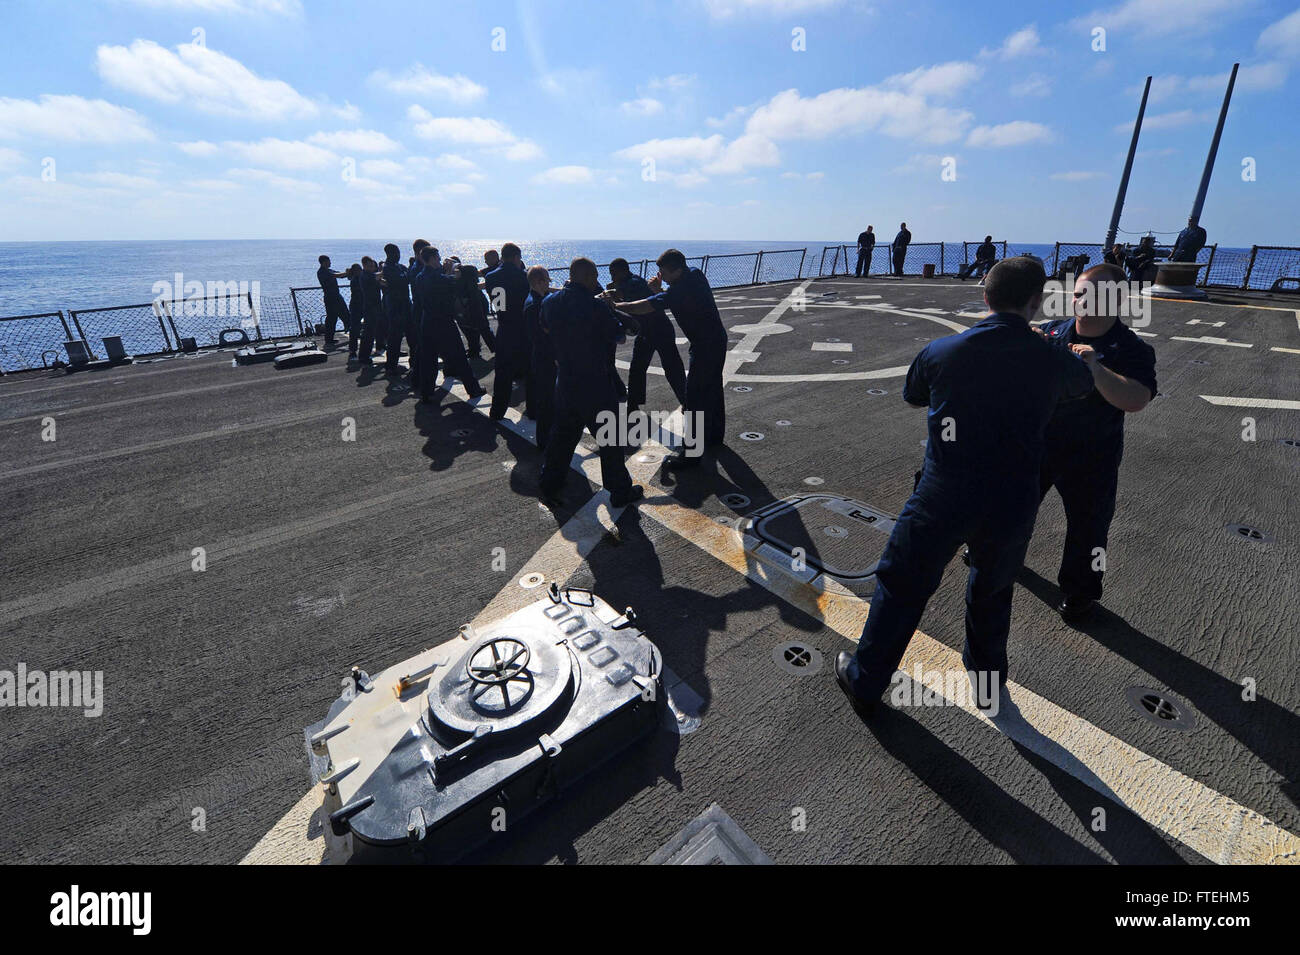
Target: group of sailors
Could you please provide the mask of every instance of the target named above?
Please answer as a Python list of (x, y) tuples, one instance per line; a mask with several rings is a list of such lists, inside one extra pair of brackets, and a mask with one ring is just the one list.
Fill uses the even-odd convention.
[[(403, 378), (422, 401), (431, 401), (438, 387), (438, 373), (461, 382), (472, 400), (486, 394), (470, 363), (484, 344), (495, 354), (490, 417), (499, 421), (513, 402), (516, 384), (524, 383), (524, 416), (535, 421), (538, 446), (545, 456), (539, 483), (541, 501), (553, 508), (562, 504), (561, 491), (582, 432), (609, 433), (605, 423), (635, 414), (647, 400), (646, 372), (656, 353), (672, 391), (683, 408), (686, 431), (681, 449), (665, 463), (675, 470), (699, 465), (703, 453), (723, 443), (725, 420), (723, 374), (727, 337), (707, 278), (676, 249), (667, 249), (657, 260), (658, 274), (647, 282), (620, 257), (608, 264), (610, 281), (603, 289), (596, 263), (585, 257), (573, 259), (563, 288), (553, 288), (546, 267), (525, 267), (520, 247), (512, 242), (484, 254), (484, 272), (452, 255), (444, 260), (435, 246), (418, 239), (405, 266), (398, 245), (386, 244), (382, 264), (367, 255), (344, 271), (335, 271), (329, 256), (320, 255), (317, 276), (324, 295), (326, 347), (333, 345), (339, 324), (348, 332), (349, 365), (371, 366), (381, 353), (390, 378)], [(598, 440), (602, 479), (613, 506), (624, 506), (644, 496), (627, 471), (622, 443)], [(630, 334), (636, 337), (626, 386), (615, 368), (615, 349)], [(669, 310), (689, 343), (689, 364), (683, 366)], [(344, 302), (338, 280), (348, 279), (351, 301)], [(409, 352), (409, 370), (400, 366), (403, 339)], [(495, 334), (488, 316), (496, 315)]]
[[(1005, 684), (1013, 586), (1024, 560), (1041, 500), (1054, 487), (1063, 501), (1067, 525), (1057, 610), (1068, 621), (1086, 618), (1101, 596), (1108, 534), (1115, 507), (1125, 414), (1140, 411), (1156, 396), (1155, 351), (1108, 309), (1115, 300), (1109, 289), (1128, 278), (1114, 262), (1096, 265), (1080, 274), (1073, 291), (1072, 318), (1034, 325), (1048, 282), (1041, 260), (1024, 254), (994, 262), (992, 239), (987, 237), (975, 259), (986, 271), (984, 293), (990, 314), (965, 332), (932, 341), (915, 358), (907, 373), (902, 398), (929, 411), (925, 462), (877, 565), (871, 607), (856, 653), (840, 652), (833, 676), (859, 714), (870, 715), (892, 678), (948, 563), (963, 545), (968, 566), (963, 664), (981, 688)], [(658, 274), (648, 281), (632, 272), (625, 259), (613, 260), (607, 288), (590, 258), (574, 258), (563, 288), (553, 289), (545, 267), (525, 267), (519, 247), (511, 242), (485, 256), (485, 274), (419, 240), (411, 264), (401, 266), (396, 245), (387, 245), (383, 265), (367, 257), (344, 272), (333, 272), (328, 256), (320, 257), (329, 342), (337, 319), (349, 329), (349, 354), (365, 365), (381, 350), (390, 374), (406, 375), (423, 401), (433, 397), (438, 374), (461, 381), (472, 400), (486, 394), (468, 362), (480, 339), (496, 352), (490, 417), (504, 418), (517, 382), (524, 381), (525, 416), (536, 420), (538, 445), (544, 455), (538, 494), (547, 507), (556, 507), (584, 428), (596, 436), (604, 486), (615, 508), (643, 497), (624, 464), (625, 440), (601, 440), (623, 401), (635, 413), (646, 400), (646, 370), (655, 353), (705, 452), (723, 443), (725, 423), (723, 377), (728, 338), (706, 277), (673, 248), (658, 256)], [(636, 337), (627, 387), (615, 368), (615, 349), (629, 334)], [(682, 469), (702, 463), (688, 440), (665, 466)], [(680, 362), (669, 312), (690, 344), (688, 366)], [(353, 310), (344, 303), (336, 281), (346, 277), (353, 285)], [(398, 364), (403, 337), (411, 350), (409, 373)], [(487, 323), (489, 311), (497, 316), (495, 336)]]
[[(855, 277), (861, 278), (870, 274), (871, 261), (876, 243), (876, 238), (873, 226), (869, 225), (865, 231), (859, 234), (857, 241), (858, 258), (855, 268)], [(890, 246), (892, 274), (901, 278), (903, 270), (908, 247), (912, 240), (912, 233), (908, 230), (906, 222), (901, 222), (899, 230)]]

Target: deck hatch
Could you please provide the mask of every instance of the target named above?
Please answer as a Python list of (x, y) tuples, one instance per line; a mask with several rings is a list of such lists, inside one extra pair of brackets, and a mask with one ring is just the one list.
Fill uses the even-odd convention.
[(834, 577), (852, 581), (863, 580), (873, 575), (895, 522), (893, 517), (863, 502), (833, 494), (811, 494), (787, 498), (770, 505), (753, 515), (753, 533), (762, 540), (795, 559), (795, 549), (799, 548), (808, 565)]

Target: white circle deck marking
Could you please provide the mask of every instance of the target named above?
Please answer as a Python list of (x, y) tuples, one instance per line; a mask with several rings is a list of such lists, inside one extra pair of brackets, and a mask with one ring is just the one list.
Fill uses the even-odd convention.
[(527, 589), (532, 589), (538, 587), (546, 580), (542, 574), (534, 572), (521, 577), (518, 582), (521, 587)]

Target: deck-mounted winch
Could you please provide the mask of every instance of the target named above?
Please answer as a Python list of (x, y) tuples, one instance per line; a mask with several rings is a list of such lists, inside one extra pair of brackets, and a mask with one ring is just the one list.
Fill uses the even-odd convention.
[(432, 862), (450, 862), (492, 837), (502, 838), (512, 824), (657, 726), (664, 698), (660, 652), (640, 630), (630, 609), (621, 615), (590, 591), (552, 587), (544, 598), (486, 627), (462, 627), (459, 635), (373, 677), (354, 667), (325, 720), (307, 729), (314, 777), (325, 785), (327, 861), (386, 859), (394, 848)]

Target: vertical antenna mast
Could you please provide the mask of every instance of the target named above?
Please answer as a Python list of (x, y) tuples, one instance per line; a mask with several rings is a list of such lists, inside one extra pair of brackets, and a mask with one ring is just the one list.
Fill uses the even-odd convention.
[(1152, 77), (1147, 76), (1126, 160), (1103, 249), (1107, 254), (1112, 249), (1116, 236), (1136, 151), (1150, 88)]
[(1216, 158), (1238, 70), (1240, 64), (1233, 64), (1217, 124), (1190, 217), (1194, 225), (1198, 225)]

